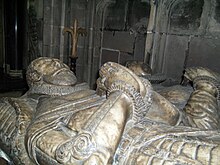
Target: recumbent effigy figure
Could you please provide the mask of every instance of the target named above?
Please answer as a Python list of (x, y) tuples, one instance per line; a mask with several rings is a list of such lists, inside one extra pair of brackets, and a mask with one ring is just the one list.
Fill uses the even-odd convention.
[(220, 151), (220, 145), (218, 100), (219, 94), (218, 89), (219, 75), (207, 69), (201, 68), (195, 68), (187, 69), (184, 76), (194, 83), (194, 89), (184, 109), (179, 109), (158, 93), (154, 91), (150, 83), (147, 79), (140, 78), (128, 69), (118, 64), (111, 62), (104, 64), (101, 68), (97, 91), (91, 90), (85, 83), (77, 84), (76, 78), (66, 65), (59, 60), (44, 57), (34, 60), (30, 65), (27, 71), (27, 80), (30, 88), (28, 92), (20, 98), (7, 98), (1, 101), (1, 114), (0, 118), (1, 126), (1, 148), (15, 164), (45, 164), (49, 165), (62, 164), (127, 164), (208, 164), (218, 164), (218, 155)]

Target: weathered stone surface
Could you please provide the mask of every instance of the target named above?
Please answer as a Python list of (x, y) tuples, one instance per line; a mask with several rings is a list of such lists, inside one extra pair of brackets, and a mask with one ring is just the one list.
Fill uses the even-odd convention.
[(189, 51), (190, 49), (187, 66), (199, 66), (208, 67), (213, 70), (217, 72), (220, 72), (220, 66), (219, 68), (220, 60), (219, 53), (217, 52), (220, 52), (220, 39), (213, 39), (196, 37), (191, 40)]
[(102, 50), (101, 64), (103, 64), (108, 61), (110, 61), (118, 63), (119, 61), (119, 52), (115, 51)]
[(133, 53), (135, 37), (134, 35), (129, 33), (129, 32), (106, 31), (104, 31), (104, 35), (103, 37), (104, 41), (103, 42), (103, 46), (101, 47), (113, 49), (125, 52)]
[(166, 44), (167, 42), (164, 54), (165, 63), (164, 65), (165, 75), (166, 73), (167, 77), (176, 78), (181, 81), (181, 77), (183, 73), (185, 59), (187, 55), (189, 50), (187, 50), (188, 48), (188, 39), (190, 39), (186, 36), (170, 35), (167, 36)]

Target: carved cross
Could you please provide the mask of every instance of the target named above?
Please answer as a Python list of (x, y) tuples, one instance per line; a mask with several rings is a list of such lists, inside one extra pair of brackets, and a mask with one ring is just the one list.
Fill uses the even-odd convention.
[(69, 32), (71, 35), (72, 42), (71, 57), (72, 58), (76, 59), (77, 57), (77, 47), (78, 37), (79, 35), (83, 36), (87, 35), (87, 34), (86, 30), (80, 27), (78, 27), (78, 21), (79, 20), (75, 19), (74, 18), (73, 27), (67, 28), (69, 27), (65, 27), (63, 30), (63, 34), (65, 34), (65, 32)]

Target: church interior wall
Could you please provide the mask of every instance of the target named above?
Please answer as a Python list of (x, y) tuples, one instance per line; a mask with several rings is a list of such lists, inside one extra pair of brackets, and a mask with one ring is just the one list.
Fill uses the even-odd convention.
[[(126, 61), (132, 60), (143, 61), (150, 65), (153, 69), (153, 73), (164, 73), (171, 81), (180, 82), (182, 73), (185, 68), (191, 66), (202, 66), (211, 68), (215, 71), (220, 72), (218, 52), (220, 48), (220, 6), (219, 0), (186, 0), (182, 1), (178, 0), (151, 0), (93, 0), (89, 1), (85, 0), (27, 0), (26, 31), (26, 48), (22, 55), (22, 68), (24, 72), (30, 61), (41, 56), (45, 56), (58, 58), (69, 65), (70, 61), (69, 57), (71, 53), (71, 37), (69, 33), (63, 33), (64, 28), (73, 26), (74, 19), (78, 19), (78, 26), (87, 30), (87, 36), (78, 36), (77, 53), (76, 72), (79, 82), (87, 81), (91, 87), (95, 87), (96, 80), (98, 76), (98, 70), (106, 61), (113, 61), (125, 65)], [(0, 63), (2, 72), (6, 72), (7, 64), (5, 60), (6, 54), (1, 48), (0, 57)], [(4, 47), (4, 39), (3, 28), (0, 28), (0, 39), (1, 47)], [(0, 22), (3, 26), (3, 17)], [(0, 11), (3, 12), (2, 6)]]

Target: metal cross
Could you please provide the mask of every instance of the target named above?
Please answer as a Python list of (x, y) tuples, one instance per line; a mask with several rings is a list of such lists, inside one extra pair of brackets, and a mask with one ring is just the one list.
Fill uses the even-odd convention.
[(78, 27), (78, 21), (79, 20), (75, 19), (74, 18), (73, 27), (67, 28), (69, 27), (65, 27), (63, 30), (63, 34), (65, 34), (65, 32), (69, 32), (71, 35), (72, 42), (71, 57), (73, 57), (73, 58), (77, 57), (77, 47), (78, 37), (79, 35), (83, 36), (87, 35), (87, 34), (86, 30), (80, 27)]

